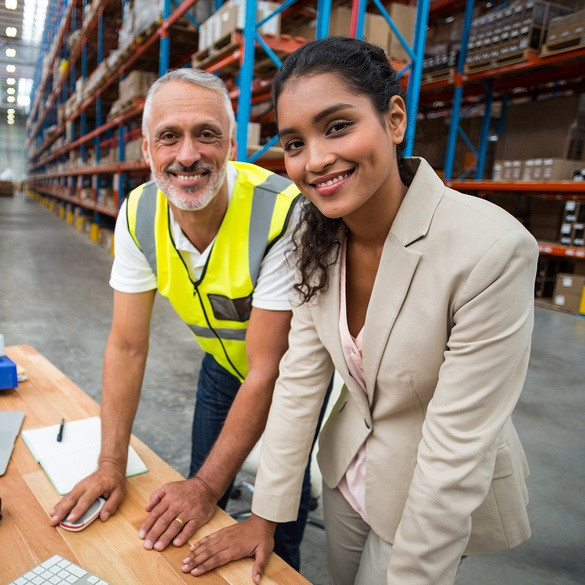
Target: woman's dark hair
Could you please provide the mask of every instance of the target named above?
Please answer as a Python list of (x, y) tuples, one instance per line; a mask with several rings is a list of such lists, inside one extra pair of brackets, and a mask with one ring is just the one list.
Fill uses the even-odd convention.
[[(330, 37), (310, 42), (298, 49), (287, 58), (275, 76), (272, 89), (272, 98), (277, 119), (278, 115), (277, 102), (287, 83), (306, 76), (328, 73), (337, 75), (350, 92), (370, 98), (383, 124), (392, 96), (401, 95), (400, 82), (385, 53), (380, 47), (360, 40), (344, 37)], [(314, 204), (305, 199), (302, 206), (300, 220), (293, 233), (294, 253), (301, 280), (294, 285), (303, 302), (309, 301), (328, 286), (328, 269), (337, 261), (341, 243), (346, 233), (346, 226), (340, 218), (331, 219), (323, 215)], [(397, 147), (399, 170), (404, 184), (410, 184), (412, 177), (403, 163), (404, 142)]]

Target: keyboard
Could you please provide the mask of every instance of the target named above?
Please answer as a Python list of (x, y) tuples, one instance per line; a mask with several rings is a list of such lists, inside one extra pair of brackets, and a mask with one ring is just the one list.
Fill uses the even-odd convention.
[(33, 568), (25, 574), (8, 584), (9, 585), (110, 585), (110, 584), (79, 566), (69, 561), (58, 555), (55, 555)]

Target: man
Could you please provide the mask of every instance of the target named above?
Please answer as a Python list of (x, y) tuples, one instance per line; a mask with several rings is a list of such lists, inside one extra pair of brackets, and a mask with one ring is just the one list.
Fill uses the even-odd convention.
[[(146, 99), (143, 117), (143, 155), (150, 165), (154, 181), (134, 189), (121, 209), (115, 235), (115, 256), (110, 284), (114, 289), (113, 321), (104, 356), (101, 410), (102, 447), (96, 472), (79, 483), (51, 512), (51, 525), (56, 525), (65, 517), (75, 521), (100, 494), (108, 499), (99, 517), (105, 521), (117, 508), (124, 496), (127, 447), (138, 404), (148, 350), (150, 319), (156, 291), (167, 297), (206, 353), (199, 376), (194, 422), (190, 479), (166, 484), (153, 493), (147, 507), (148, 515), (138, 532), (147, 549), (163, 550), (170, 542), (179, 547), (213, 515), (216, 503), (225, 507), (234, 476), (263, 431), (281, 358), (286, 349), (290, 320), (291, 271), (284, 268), (284, 255), (291, 238), (287, 228), (300, 192), (292, 182), (252, 164), (227, 162), (235, 153), (233, 109), (224, 84), (216, 77), (199, 70), (183, 69), (169, 72), (154, 83)], [(298, 570), (299, 546), (309, 506), (310, 488), (307, 474), (298, 521), (280, 526), (275, 551)]]

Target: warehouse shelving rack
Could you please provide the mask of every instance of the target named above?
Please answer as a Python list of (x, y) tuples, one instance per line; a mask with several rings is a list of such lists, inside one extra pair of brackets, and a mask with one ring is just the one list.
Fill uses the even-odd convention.
[[(106, 38), (109, 23), (120, 16), (124, 0), (50, 0), (50, 14), (43, 41), (44, 54), (49, 54), (49, 64), (42, 78), (39, 68), (35, 77), (33, 105), (28, 125), (30, 156), (30, 188), (65, 204), (69, 211), (79, 207), (93, 213), (95, 223), (110, 225), (131, 185), (143, 180), (150, 172), (145, 161), (124, 161), (124, 146), (128, 140), (140, 136), (139, 123), (144, 104), (140, 99), (111, 119), (105, 119), (104, 110), (116, 98), (117, 82), (133, 69), (143, 68), (163, 74), (168, 67), (189, 66), (196, 49), (195, 32), (200, 24), (192, 21), (192, 42), (174, 47), (178, 23), (198, 1), (190, 0), (177, 4), (164, 0), (161, 21), (132, 43), (119, 67), (64, 120), (57, 120), (56, 111), (75, 91), (77, 71), (86, 80), (93, 65), (97, 66), (113, 48)], [(447, 183), (460, 190), (486, 197), (495, 192), (506, 193), (513, 197), (520, 193), (533, 197), (584, 201), (585, 183), (496, 183), (484, 180), (486, 154), (493, 104), (500, 102), (500, 132), (504, 127), (506, 106), (518, 86), (538, 87), (540, 92), (560, 90), (554, 83), (563, 80), (563, 90), (584, 91), (585, 47), (579, 47), (563, 53), (531, 58), (525, 62), (469, 73), (464, 69), (466, 44), (470, 29), (474, 4), (472, 0), (419, 0), (413, 47), (406, 46), (412, 61), (405, 67), (392, 63), (399, 70), (406, 88), (409, 120), (415, 122), (418, 108), (425, 109), (433, 102), (445, 103), (450, 120), (444, 175)], [(244, 31), (233, 33), (228, 50), (215, 52), (198, 66), (223, 77), (227, 81), (238, 122), (238, 160), (250, 160), (278, 171), (283, 171), (282, 158), (274, 137), (258, 149), (247, 146), (247, 125), (250, 120), (273, 122), (272, 112), (253, 113), (254, 107), (269, 100), (271, 84), (270, 69), (276, 70), (282, 59), (306, 41), (299, 37), (259, 35), (258, 30), (268, 20), (278, 15), (285, 19), (311, 5), (317, 5), (316, 39), (327, 36), (332, 0), (284, 0), (276, 11), (260, 22), (256, 22), (256, 0), (248, 0)], [(465, 13), (462, 50), (455, 70), (446, 78), (421, 81), (427, 19), (461, 10)], [(452, 168), (457, 137), (462, 134), (460, 123), (465, 116), (465, 108), (477, 108), (478, 104), (484, 108), (484, 118), (478, 148), (462, 137), (476, 156), (475, 180), (452, 180)], [(382, 13), (395, 35), (400, 36), (381, 0), (352, 0), (350, 36), (362, 38), (366, 9)], [(580, 249), (549, 242), (540, 242), (541, 254), (583, 259)], [(96, 194), (101, 185), (109, 185), (113, 182), (115, 195), (112, 206), (97, 202)], [(48, 166), (66, 161), (70, 153), (79, 150), (83, 165), (56, 171)], [(100, 156), (102, 148), (118, 147), (118, 162), (104, 164)], [(262, 62), (271, 61), (267, 74), (256, 77), (255, 64), (260, 53)], [(77, 133), (56, 149), (53, 144), (64, 134), (69, 123)], [(68, 62), (67, 72), (56, 79), (52, 72), (60, 59)], [(79, 42), (70, 49), (68, 40), (76, 30), (81, 31)], [(410, 123), (408, 136), (409, 152), (414, 144), (414, 123)], [(89, 148), (95, 149), (95, 165), (84, 162)], [(92, 197), (82, 199), (79, 195), (81, 187), (92, 187)], [(83, 18), (91, 5), (90, 17)], [(223, 3), (215, 0), (216, 9)]]
[[(130, 109), (109, 120), (104, 120), (103, 111), (115, 94), (115, 83), (133, 68), (141, 66), (149, 55), (149, 66), (153, 68), (152, 58), (158, 41), (158, 74), (164, 73), (168, 67), (186, 65), (195, 46), (190, 47), (188, 53), (174, 56), (172, 64), (170, 44), (174, 25), (197, 1), (186, 0), (172, 10), (171, 0), (165, 0), (162, 7), (162, 21), (138, 42), (134, 42), (122, 65), (64, 120), (59, 121), (54, 111), (74, 93), (77, 67), (81, 59), (81, 79), (88, 79), (90, 57), (96, 56), (96, 65), (103, 61), (113, 46), (105, 47), (106, 19), (120, 17), (121, 5), (112, 0), (79, 1), (51, 0), (49, 14), (55, 14), (45, 32), (44, 46), (48, 49), (51, 39), (56, 39), (53, 43), (48, 66), (42, 79), (38, 70), (34, 87), (35, 98), (28, 124), (29, 137), (28, 144), (33, 151), (30, 160), (30, 187), (73, 206), (92, 210), (103, 215), (115, 217), (122, 198), (115, 196), (113, 206), (108, 207), (98, 204), (95, 199), (102, 181), (116, 180), (114, 193), (126, 193), (127, 176), (144, 177), (149, 171), (147, 164), (141, 161), (124, 161), (124, 146), (129, 137), (138, 137), (136, 125), (143, 108), (143, 101), (137, 100)], [(283, 37), (265, 38), (257, 30), (268, 20), (280, 13), (284, 19), (287, 14), (308, 4), (307, 0), (285, 0), (277, 10), (260, 22), (256, 22), (256, 0), (250, 0), (246, 3), (247, 15), (244, 30), (233, 38), (240, 40), (232, 52), (223, 59), (204, 68), (211, 72), (221, 73), (227, 66), (236, 65), (239, 80), (231, 93), (238, 120), (238, 159), (255, 161), (272, 150), (276, 137), (251, 152), (247, 147), (247, 125), (250, 120), (252, 104), (268, 100), (270, 83), (266, 80), (254, 81), (254, 60), (258, 45), (278, 67), (282, 56), (295, 50), (305, 40)], [(405, 44), (411, 57), (411, 64), (404, 69), (409, 86), (408, 101), (410, 110), (416, 111), (429, 0), (419, 0), (414, 47)], [(316, 38), (327, 36), (332, 0), (318, 0)], [(354, 0), (352, 7), (352, 36), (363, 37), (363, 24), (366, 5), (365, 0)], [(46, 171), (47, 165), (65, 161), (68, 154), (80, 149), (82, 167)], [(118, 148), (118, 162), (114, 164), (101, 164), (101, 148), (115, 143)], [(80, 28), (81, 40), (70, 53), (67, 46), (69, 35), (75, 32), (89, 6), (92, 10)], [(58, 148), (50, 148), (65, 132), (67, 125), (79, 130), (72, 140)], [(281, 156), (263, 158), (260, 164), (282, 170)], [(56, 78), (52, 72), (59, 60), (68, 62), (67, 73)], [(86, 186), (91, 178), (92, 196), (89, 200), (77, 197), (81, 186)], [(381, 2), (376, 0), (376, 6), (396, 34), (400, 35)], [(91, 146), (96, 149), (96, 165), (86, 165), (86, 149)], [(88, 111), (95, 122), (90, 125)], [(96, 215), (95, 221), (100, 224), (100, 217)]]

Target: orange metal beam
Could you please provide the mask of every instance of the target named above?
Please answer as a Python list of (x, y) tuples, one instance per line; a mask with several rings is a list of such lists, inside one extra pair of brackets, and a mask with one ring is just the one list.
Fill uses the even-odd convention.
[(585, 247), (564, 246), (558, 243), (538, 242), (539, 250), (541, 254), (574, 258), (581, 259), (585, 259)]

